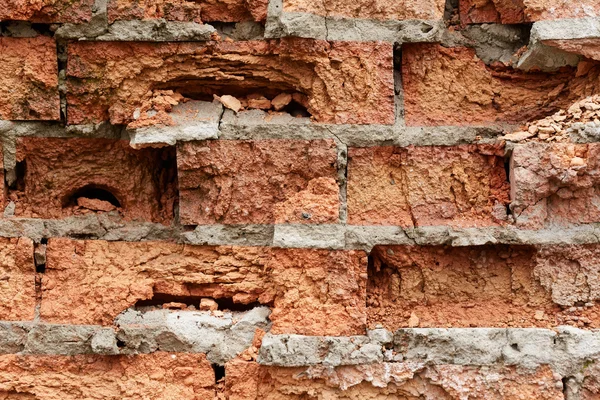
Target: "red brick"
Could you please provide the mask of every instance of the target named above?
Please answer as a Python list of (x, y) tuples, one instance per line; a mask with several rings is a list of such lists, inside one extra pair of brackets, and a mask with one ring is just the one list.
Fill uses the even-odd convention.
[(36, 302), (35, 283), (35, 266), (33, 256), (34, 249), (32, 240), (28, 238), (12, 239), (4, 238), (0, 238), (0, 320), (22, 321), (33, 320)]
[(158, 353), (132, 356), (107, 356), (89, 355), (67, 356), (0, 355), (0, 399), (61, 399), (65, 400), (96, 399), (111, 399), (160, 400), (165, 399), (198, 400), (213, 399), (214, 393), (215, 374), (204, 354)]
[(94, 0), (45, 0), (33, 1), (11, 0), (3, 0), (0, 4), (0, 21), (5, 20), (19, 20), (40, 23), (80, 23), (87, 22), (91, 19)]
[(20, 38), (0, 37), (0, 119), (9, 120), (60, 120), (60, 103), (58, 91), (58, 78), (56, 45), (53, 39), (45, 36), (39, 36), (32, 38)]
[(493, 23), (514, 24), (544, 20), (551, 20), (565, 18), (581, 18), (600, 15), (600, 4), (595, 0), (579, 0), (575, 2), (568, 0), (460, 0), (460, 11), (461, 23), (465, 24), (478, 23)]
[(396, 1), (390, 0), (358, 0), (354, 1), (344, 0), (283, 0), (283, 7), (285, 12), (303, 12), (331, 17), (341, 17), (365, 19), (386, 20), (409, 20), (414, 19), (439, 20), (443, 18), (445, 0), (421, 0), (417, 1), (405, 0)]
[(364, 333), (365, 314), (366, 257), (364, 252), (219, 246), (186, 246), (163, 242), (143, 242), (139, 243), (92, 241), (74, 241), (66, 239), (50, 239), (47, 248), (47, 263), (42, 286), (41, 320), (54, 323), (93, 324), (111, 325), (118, 314), (139, 301), (168, 296), (187, 297), (196, 302), (202, 297), (229, 299), (235, 303), (248, 304), (257, 302), (272, 306), (272, 333), (293, 333), (311, 335), (350, 335)]
[(119, 20), (141, 20), (162, 18), (171, 21), (189, 22), (216, 21), (224, 22), (265, 21), (268, 2), (264, 0), (204, 0), (200, 1), (180, 0), (171, 1), (159, 0), (110, 0), (108, 4), (108, 18), (110, 23)]
[(229, 224), (252, 223), (258, 224), (279, 223), (337, 223), (339, 218), (339, 192), (337, 184), (337, 152), (334, 140), (277, 140), (237, 141), (222, 140), (218, 141), (188, 142), (179, 146), (177, 155), (179, 179), (180, 207), (180, 219), (183, 224), (211, 224), (220, 223)]
[(77, 198), (87, 198), (98, 195), (86, 189), (101, 190), (111, 193), (120, 205), (119, 211), (125, 219), (170, 223), (173, 217), (173, 209), (176, 193), (175, 153), (174, 148), (133, 150), (126, 141), (110, 140), (106, 139), (20, 138), (17, 145), (17, 159), (21, 164), (24, 175), (16, 190), (10, 193), (11, 200), (16, 202), (16, 216), (47, 218), (62, 218), (67, 216), (95, 212), (77, 205)]
[(600, 222), (600, 195), (597, 189), (600, 185), (599, 170), (600, 144), (580, 144), (558, 143), (552, 144), (530, 143), (515, 147), (511, 160), (511, 208), (519, 228), (538, 229), (548, 226), (563, 226), (588, 223)]
[(596, 63), (585, 74), (579, 75), (575, 68), (564, 68), (555, 73), (527, 73), (503, 67), (489, 67), (477, 58), (473, 49), (463, 48), (445, 48), (437, 44), (410, 44), (403, 46), (403, 60), (402, 71), (404, 91), (405, 114), (407, 125), (413, 126), (452, 125), (477, 125), (511, 123), (515, 124), (545, 117), (562, 108), (566, 108), (574, 101), (600, 91), (600, 65)]
[(67, 76), (68, 123), (77, 124), (109, 120), (114, 124), (127, 124), (133, 121), (134, 112), (151, 99), (155, 89), (173, 89), (188, 97), (212, 100), (212, 94), (233, 94), (299, 92), (308, 96), (307, 108), (316, 121), (338, 123), (368, 123), (393, 124), (394, 118), (392, 44), (379, 42), (329, 42), (295, 38), (278, 41), (259, 41), (179, 43), (78, 42), (69, 45)]
[(348, 223), (358, 225), (396, 225), (405, 227), (431, 225), (472, 226), (484, 226), (495, 225), (501, 222), (496, 218), (506, 214), (505, 205), (508, 200), (508, 188), (501, 147), (465, 145), (453, 147), (414, 147), (402, 148), (388, 147), (354, 148), (349, 149), (347, 201), (348, 207)]

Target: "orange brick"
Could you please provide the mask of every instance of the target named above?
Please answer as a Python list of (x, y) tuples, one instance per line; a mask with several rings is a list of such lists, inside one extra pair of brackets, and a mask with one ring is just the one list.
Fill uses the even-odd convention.
[(392, 44), (380, 42), (330, 42), (306, 39), (292, 38), (279, 41), (258, 41), (179, 43), (77, 42), (69, 45), (68, 52), (67, 85), (68, 121), (71, 125), (109, 120), (114, 124), (127, 124), (134, 121), (134, 112), (150, 100), (154, 89), (173, 89), (188, 97), (212, 101), (212, 94), (230, 94), (237, 95), (273, 92), (299, 92), (307, 96), (307, 108), (316, 121), (336, 123), (369, 123), (392, 124), (394, 119)]
[(416, 147), (402, 148), (388, 147), (354, 148), (349, 149), (347, 201), (349, 223), (357, 225), (395, 225), (407, 227), (432, 225), (471, 226), (486, 226), (499, 224), (501, 215), (506, 216), (505, 205), (508, 201), (508, 187), (502, 154), (503, 150), (498, 147), (466, 145), (453, 147)]
[(10, 0), (3, 0), (0, 4), (0, 21), (5, 20), (19, 20), (40, 23), (79, 23), (88, 22), (92, 16), (92, 8), (94, 4), (94, 0), (48, 0), (32, 1)]
[(285, 249), (221, 246), (191, 246), (160, 242), (143, 242), (139, 243), (92, 241), (74, 241), (66, 239), (50, 239), (47, 248), (47, 265), (42, 284), (42, 302), (40, 312), (43, 321), (56, 323), (93, 324), (111, 325), (118, 314), (139, 301), (167, 296), (184, 297), (197, 301), (203, 296), (218, 299), (228, 298), (235, 303), (249, 304), (256, 302), (272, 306), (272, 333), (294, 333), (312, 335), (348, 335), (364, 333), (365, 319), (366, 255), (362, 252), (301, 249)]
[(180, 220), (184, 225), (224, 223), (228, 224), (251, 223), (261, 224), (276, 223), (337, 223), (339, 216), (339, 191), (337, 183), (337, 151), (333, 140), (298, 141), (292, 140), (228, 141), (229, 140), (182, 143), (178, 148), (178, 161), (180, 204)]
[(20, 38), (0, 37), (0, 119), (9, 120), (60, 120), (60, 103), (58, 91), (58, 74), (56, 46), (55, 41), (51, 38), (42, 36), (31, 38)]
[(89, 355), (67, 356), (40, 356), (0, 355), (0, 399), (59, 399), (69, 400), (92, 399), (140, 399), (165, 400), (170, 399), (193, 400), (213, 399), (215, 378), (214, 371), (204, 354), (175, 354), (159, 352), (151, 354), (128, 356), (107, 356)]
[(33, 256), (34, 247), (31, 239), (27, 238), (12, 239), (4, 238), (0, 238), (0, 320), (24, 321), (33, 320), (36, 302), (35, 281), (35, 266)]

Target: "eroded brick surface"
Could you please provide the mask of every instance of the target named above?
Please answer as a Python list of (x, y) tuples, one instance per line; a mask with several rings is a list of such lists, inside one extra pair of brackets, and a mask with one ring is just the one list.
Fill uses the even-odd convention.
[(34, 249), (32, 240), (28, 238), (11, 239), (7, 238), (0, 238), (0, 320), (25, 321), (33, 319), (34, 315), (36, 299), (35, 286), (35, 266), (33, 258), (33, 253)]
[(92, 14), (92, 7), (94, 4), (94, 0), (41, 0), (35, 1), (13, 0), (3, 0), (0, 4), (0, 21), (5, 20), (20, 20), (41, 23), (63, 23), (67, 22), (74, 23), (80, 23), (90, 21)]
[(159, 242), (134, 243), (95, 241), (74, 241), (66, 239), (50, 239), (47, 251), (47, 264), (42, 286), (41, 319), (48, 322), (62, 323), (110, 325), (118, 314), (139, 301), (163, 295), (198, 298), (202, 297), (227, 298), (236, 303), (249, 304), (255, 302), (274, 306), (270, 318), (273, 323), (271, 332), (316, 335), (347, 335), (364, 333), (365, 319), (366, 257), (363, 252), (298, 249), (284, 249), (222, 246), (188, 246)]
[(180, 201), (180, 219), (183, 224), (296, 223), (337, 223), (339, 218), (339, 190), (337, 182), (337, 151), (333, 140), (304, 141), (300, 140), (261, 140), (257, 141), (208, 141), (183, 143), (178, 148), (178, 162)]
[(324, 16), (384, 20), (404, 20), (417, 19), (434, 20), (441, 19), (443, 16), (445, 2), (442, 0), (423, 0), (417, 1), (403, 0), (399, 1), (381, 0), (361, 0), (357, 1), (339, 0), (328, 0), (324, 1), (314, 0), (283, 0), (284, 11), (291, 12), (305, 12)]
[(134, 111), (151, 98), (153, 89), (174, 89), (189, 97), (212, 100), (212, 94), (237, 94), (263, 92), (270, 90), (300, 92), (308, 96), (307, 109), (316, 121), (340, 123), (370, 123), (393, 124), (394, 117), (392, 55), (392, 44), (379, 42), (329, 42), (304, 39), (287, 39), (279, 41), (242, 41), (238, 42), (174, 43), (80, 42), (69, 45), (67, 77), (68, 123), (77, 124), (109, 120), (117, 125), (134, 121)]
[(584, 39), (553, 40), (542, 41), (544, 44), (556, 47), (560, 49), (568, 52), (582, 55), (593, 60), (600, 61), (600, 38), (586, 38)]
[(595, 0), (579, 0), (575, 2), (568, 0), (459, 0), (461, 23), (465, 24), (476, 23), (493, 23), (514, 24), (544, 20), (551, 20), (563, 18), (581, 18), (600, 15), (600, 4)]
[(600, 270), (600, 255), (598, 245), (582, 246), (549, 246), (538, 249), (526, 246), (484, 246), (456, 248), (404, 246), (378, 246), (372, 251), (373, 263), (370, 267), (367, 296), (369, 327), (382, 323), (390, 329), (406, 327), (553, 327), (566, 324), (593, 327), (600, 325), (600, 307), (595, 303), (599, 298), (600, 290), (596, 284)]
[(349, 224), (361, 225), (397, 225), (405, 227), (431, 225), (473, 226), (486, 226), (501, 223), (501, 219), (506, 216), (505, 204), (508, 196), (508, 185), (502, 157), (503, 150), (499, 147), (466, 145), (454, 147), (416, 147), (402, 148), (388, 147), (350, 148), (349, 153), (347, 200)]
[(56, 45), (53, 39), (45, 36), (40, 36), (32, 38), (20, 38), (0, 37), (0, 119), (9, 120), (58, 120), (60, 110), (58, 88), (58, 78)]
[(175, 1), (137, 0), (110, 0), (108, 4), (108, 18), (111, 23), (117, 20), (140, 20), (161, 18), (171, 21), (189, 22), (218, 21), (222, 22), (265, 21), (268, 2), (263, 0), (205, 0), (199, 1), (179, 0)]
[(596, 400), (600, 399), (600, 367), (597, 361), (586, 364), (582, 371), (584, 376), (580, 396), (580, 400)]
[(454, 399), (505, 400), (509, 399), (554, 400), (563, 400), (561, 378), (545, 366), (527, 370), (513, 367), (487, 366), (432, 365), (428, 366), (418, 363), (383, 363), (358, 366), (352, 366), (335, 368), (315, 367), (310, 369), (263, 367), (258, 379), (259, 398), (267, 400), (300, 399), (312, 398), (357, 400), (370, 399), (437, 399), (450, 400)]
[(596, 64), (578, 74), (575, 69), (565, 68), (555, 73), (527, 73), (501, 67), (495, 68), (486, 65), (476, 57), (474, 50), (465, 48), (445, 48), (436, 44), (411, 44), (403, 46), (403, 67), (402, 72), (405, 95), (404, 100), (407, 125), (419, 126), (452, 125), (483, 125), (491, 123), (522, 123), (530, 120), (542, 118), (562, 108), (566, 108), (576, 100), (600, 92), (600, 65)]
[(600, 194), (598, 190), (600, 179), (598, 161), (600, 154), (600, 146), (596, 143), (584, 144), (557, 143), (553, 144), (537, 143), (529, 143), (515, 147), (511, 161), (511, 207), (518, 226), (531, 229), (539, 229), (546, 226), (565, 226), (573, 224), (600, 222)]
[[(176, 189), (175, 152), (173, 148), (135, 150), (129, 147), (129, 142), (103, 139), (19, 138), (17, 148), (17, 160), (21, 163), (17, 168), (22, 175), (16, 189), (10, 193), (10, 199), (16, 202), (16, 215), (21, 216), (44, 218), (61, 218), (71, 215), (82, 214), (110, 209), (111, 203), (107, 199), (107, 192), (114, 196), (113, 203), (124, 218), (145, 221), (168, 223), (172, 220)], [(84, 199), (101, 199), (102, 203), (86, 207), (90, 202)]]
[(215, 374), (204, 354), (158, 353), (132, 356), (101, 356), (93, 355), (67, 356), (36, 356), (0, 355), (0, 399), (51, 400), (66, 399), (70, 400), (91, 399), (154, 399), (158, 400), (177, 399), (187, 400), (212, 399), (214, 395)]

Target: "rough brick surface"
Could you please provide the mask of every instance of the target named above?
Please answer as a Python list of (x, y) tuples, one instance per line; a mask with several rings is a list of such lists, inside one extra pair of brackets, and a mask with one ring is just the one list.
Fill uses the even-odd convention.
[(40, 36), (32, 38), (18, 38), (0, 37), (0, 120), (58, 120), (60, 110), (58, 88), (58, 74), (56, 56), (56, 45), (53, 39), (45, 36)]
[(284, 11), (291, 12), (305, 12), (325, 16), (385, 20), (406, 20), (415, 19), (434, 20), (441, 19), (443, 15), (445, 2), (442, 0), (426, 0), (416, 1), (404, 0), (400, 1), (378, 0), (361, 0), (352, 2), (345, 0), (328, 0), (324, 1), (312, 0), (283, 0)]
[(581, 400), (598, 400), (600, 397), (600, 367), (597, 361), (588, 365), (583, 369), (583, 373), (584, 377), (580, 397)]
[(430, 225), (485, 226), (498, 224), (506, 215), (505, 204), (509, 195), (501, 148), (492, 146), (466, 146), (453, 147), (420, 147), (398, 148), (390, 147), (350, 148), (349, 153), (347, 201), (348, 201), (348, 223), (362, 225), (397, 225), (406, 227)]
[[(173, 217), (173, 206), (176, 194), (175, 150), (171, 148), (134, 150), (124, 141), (101, 139), (24, 138), (18, 140), (17, 160), (22, 163), (19, 169), (24, 172), (21, 183), (9, 196), (16, 202), (16, 215), (22, 216), (46, 218), (61, 218), (71, 215), (88, 213), (103, 209), (102, 205), (109, 205), (102, 194), (111, 193), (118, 203), (119, 212), (127, 219), (170, 223)], [(79, 199), (87, 199), (91, 196), (104, 201), (96, 207), (80, 207), (87, 202), (82, 203)]]
[(94, 0), (43, 0), (35, 1), (13, 0), (3, 0), (0, 4), (0, 21), (5, 20), (20, 20), (41, 23), (57, 23), (61, 22), (80, 23), (90, 21), (92, 14), (92, 8), (94, 4)]
[(215, 374), (204, 354), (159, 353), (131, 356), (105, 356), (85, 355), (68, 357), (64, 356), (34, 356), (0, 355), (0, 399), (56, 400), (103, 399), (159, 400), (176, 399), (189, 400), (212, 399), (214, 395)]
[(565, 68), (555, 73), (527, 73), (501, 67), (495, 68), (486, 65), (477, 58), (473, 49), (461, 48), (445, 48), (437, 44), (412, 44), (403, 46), (403, 66), (402, 73), (405, 95), (404, 100), (407, 125), (478, 125), (494, 123), (519, 123), (544, 117), (560, 109), (568, 106), (576, 100), (598, 92), (600, 88), (600, 65), (595, 64), (583, 74), (578, 74), (575, 69)]
[(35, 266), (33, 258), (33, 242), (28, 238), (10, 239), (1, 237), (0, 242), (0, 320), (12, 320), (20, 321), (33, 320), (36, 302), (35, 281)]
[(160, 44), (153, 43), (79, 42), (69, 46), (67, 77), (68, 89), (69, 123), (76, 124), (106, 120), (119, 124), (132, 122), (135, 110), (151, 98), (153, 89), (176, 89), (190, 98), (215, 94), (232, 94), (262, 92), (272, 90), (300, 92), (309, 97), (306, 106), (316, 121), (342, 123), (375, 123), (390, 124), (394, 122), (392, 44), (376, 42), (329, 42), (304, 39), (287, 39), (279, 41), (213, 42), (204, 43)]
[(306, 370), (299, 368), (262, 368), (258, 387), (260, 398), (266, 400), (322, 398), (357, 400), (386, 398), (395, 399), (441, 399), (446, 400), (459, 399), (498, 400), (517, 399), (546, 400), (563, 400), (561, 378), (546, 367), (528, 370), (520, 370), (514, 367), (439, 365), (426, 366), (418, 363), (388, 363), (331, 369), (317, 367)]
[(600, 147), (597, 143), (580, 145), (564, 143), (549, 144), (541, 143), (531, 143), (515, 147), (511, 161), (511, 207), (518, 226), (536, 230), (545, 226), (563, 226), (574, 224), (600, 222), (600, 195), (597, 188), (600, 183), (598, 159), (600, 155)]
[(364, 333), (365, 319), (366, 258), (363, 252), (298, 249), (282, 249), (239, 247), (184, 246), (161, 242), (148, 242), (136, 243), (50, 239), (47, 252), (47, 271), (43, 278), (41, 316), (45, 322), (110, 325), (118, 314), (139, 301), (167, 296), (195, 298), (206, 297), (231, 299), (235, 303), (249, 304), (255, 302), (274, 305), (270, 318), (273, 323), (272, 332), (317, 335), (344, 335)]
[(551, 20), (563, 18), (580, 18), (600, 15), (600, 4), (595, 0), (579, 0), (575, 2), (568, 0), (460, 0), (460, 13), (461, 23), (465, 24), (476, 23), (493, 23), (514, 24), (544, 20)]
[(339, 191), (337, 183), (337, 152), (334, 140), (299, 141), (291, 140), (263, 140), (259, 141), (211, 141), (183, 143), (178, 148), (178, 161), (180, 200), (180, 219), (183, 224), (205, 224), (224, 223), (228, 224), (249, 223), (337, 223), (339, 218)]
[(117, 20), (140, 20), (162, 18), (171, 21), (192, 22), (212, 21), (229, 22), (252, 21), (250, 20), (263, 21), (266, 17), (267, 1), (259, 0), (205, 0), (199, 1), (179, 0), (175, 1), (133, 0), (110, 0), (108, 4), (108, 18), (111, 23)]

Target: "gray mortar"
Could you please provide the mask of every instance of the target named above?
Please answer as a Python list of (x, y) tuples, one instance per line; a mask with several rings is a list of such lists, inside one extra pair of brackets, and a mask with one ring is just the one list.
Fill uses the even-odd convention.
[(222, 317), (213, 316), (209, 311), (179, 311), (159, 310), (144, 312), (129, 309), (122, 314), (114, 321), (118, 329), (117, 338), (125, 344), (120, 350), (120, 354), (132, 354), (165, 351), (205, 353), (209, 361), (221, 365), (232, 359), (252, 345), (256, 329), (269, 330), (270, 326), (268, 318), (270, 311), (267, 307), (257, 307), (249, 311), (243, 312), (224, 312)]
[(183, 22), (167, 21), (163, 19), (154, 19), (150, 20), (116, 21), (109, 26), (108, 32), (95, 38), (95, 40), (106, 41), (151, 41), (155, 42), (170, 41), (206, 41), (211, 39), (211, 34), (216, 32), (215, 28), (207, 24), (200, 24), (192, 22)]
[(92, 17), (90, 21), (86, 23), (78, 24), (67, 23), (62, 25), (56, 30), (55, 35), (56, 39), (84, 40), (87, 38), (92, 39), (107, 32), (108, 28), (107, 6), (108, 0), (95, 0), (92, 10)]
[(483, 24), (480, 25), (471, 25), (461, 32), (469, 42), (469, 45), (475, 49), (477, 55), (484, 63), (489, 64), (498, 61), (505, 64), (510, 64), (515, 61), (514, 54), (521, 48), (526, 45), (529, 38), (529, 27), (521, 25)]
[(573, 124), (568, 131), (570, 135), (570, 140), (575, 143), (591, 143), (600, 141), (600, 122), (596, 121), (591, 121), (584, 123), (578, 122)]
[(335, 224), (329, 225), (299, 224), (276, 224), (274, 230), (273, 246), (277, 247), (298, 248), (296, 247), (309, 248), (341, 249), (345, 247), (344, 229), (344, 225)]
[(0, 27), (0, 36), (15, 37), (26, 38), (30, 38), (38, 36), (38, 32), (34, 29), (32, 27), (31, 23), (24, 21), (9, 21), (2, 27)]
[(182, 233), (182, 238), (184, 243), (199, 245), (231, 245), (254, 246), (271, 246), (273, 242), (274, 225), (224, 225), (217, 224), (213, 225), (202, 225), (196, 226), (194, 230)]

